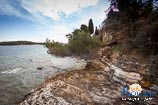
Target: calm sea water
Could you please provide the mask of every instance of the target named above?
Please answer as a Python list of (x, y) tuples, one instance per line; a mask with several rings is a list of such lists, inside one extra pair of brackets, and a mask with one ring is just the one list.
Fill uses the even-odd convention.
[[(80, 69), (80, 68), (85, 66), (86, 62), (83, 60), (78, 60), (74, 58), (69, 57), (61, 58), (63, 57), (58, 57), (47, 54), (47, 48), (41, 45), (22, 45), (18, 46), (0, 46), (0, 105), (9, 105), (14, 104), (22, 100), (27, 93), (28, 93), (34, 88), (41, 84), (45, 79), (50, 77), (54, 74), (58, 72), (64, 71), (66, 69)], [(43, 70), (38, 70), (39, 66)]]

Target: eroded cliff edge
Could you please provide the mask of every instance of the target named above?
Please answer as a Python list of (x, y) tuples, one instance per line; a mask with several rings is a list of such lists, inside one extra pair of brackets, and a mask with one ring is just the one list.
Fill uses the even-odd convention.
[(133, 84), (134, 83), (138, 83), (144, 85), (144, 89), (148, 90), (152, 90), (154, 94), (158, 93), (158, 87), (155, 85), (149, 86), (151, 87), (146, 86), (141, 81), (143, 77), (142, 78), (142, 73), (146, 70), (148, 66), (146, 64), (142, 64), (135, 58), (131, 56), (127, 55), (121, 55), (117, 53), (114, 53), (110, 47), (104, 47), (100, 49), (99, 49), (95, 57), (93, 57), (89, 60), (88, 61), (86, 68), (82, 70), (75, 70), (62, 73), (56, 75), (51, 78), (41, 85), (42, 86), (31, 91), (19, 105), (157, 105), (158, 103), (158, 96), (154, 95), (152, 101), (143, 102), (141, 101), (138, 102), (122, 101), (121, 94), (122, 88), (127, 85)]

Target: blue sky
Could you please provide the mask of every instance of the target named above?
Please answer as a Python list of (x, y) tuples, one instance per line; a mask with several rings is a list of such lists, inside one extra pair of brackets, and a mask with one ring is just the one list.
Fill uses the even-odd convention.
[(91, 18), (93, 19), (94, 25), (99, 26), (104, 19), (105, 19), (106, 15), (104, 11), (108, 8), (109, 5), (108, 0), (0, 0), (0, 41), (10, 41), (23, 40), (34, 41), (39, 42), (37, 41), (43, 42), (47, 38), (57, 41), (62, 42), (67, 42), (65, 35), (72, 32), (74, 29), (79, 28), (81, 24), (88, 24), (88, 20)]

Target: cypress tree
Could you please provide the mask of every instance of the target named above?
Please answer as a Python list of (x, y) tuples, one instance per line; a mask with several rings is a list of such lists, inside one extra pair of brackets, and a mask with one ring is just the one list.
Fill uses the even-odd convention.
[(94, 33), (94, 29), (93, 20), (91, 18), (89, 21), (88, 31), (89, 29), (90, 34), (93, 34)]
[(99, 31), (97, 27), (96, 27), (95, 31), (95, 35), (99, 35)]

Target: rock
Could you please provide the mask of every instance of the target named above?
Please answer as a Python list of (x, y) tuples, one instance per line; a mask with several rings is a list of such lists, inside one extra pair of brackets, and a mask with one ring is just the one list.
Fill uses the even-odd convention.
[(146, 81), (142, 80), (138, 83), (140, 83), (142, 87), (147, 88), (151, 87), (153, 85), (149, 82), (151, 81)]
[(42, 70), (44, 68), (42, 67), (37, 67), (37, 70)]
[(157, 92), (158, 94), (158, 86), (156, 85), (152, 85), (154, 86), (150, 87), (151, 90)]
[(131, 84), (134, 83), (138, 82), (138, 81), (142, 80), (142, 78), (140, 74), (133, 72), (127, 72), (122, 69), (115, 66), (116, 65), (108, 64), (109, 65), (109, 69), (114, 71), (109, 75), (112, 75), (112, 79), (118, 82), (121, 82), (122, 84), (123, 81)]
[(111, 34), (110, 36), (110, 33), (103, 32), (105, 33), (102, 35), (103, 42), (104, 44), (108, 44), (111, 43), (111, 42), (113, 38)]
[(107, 66), (98, 60), (89, 60), (87, 63), (86, 69), (87, 68), (88, 69), (92, 68), (93, 69), (100, 69), (105, 70), (103, 69)]

